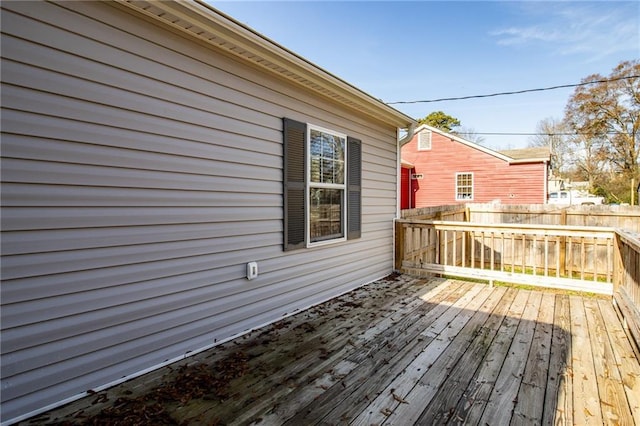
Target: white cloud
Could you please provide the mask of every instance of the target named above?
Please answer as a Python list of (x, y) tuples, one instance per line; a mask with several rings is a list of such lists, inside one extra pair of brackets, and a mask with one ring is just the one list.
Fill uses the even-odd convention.
[(637, 57), (640, 53), (640, 3), (620, 2), (560, 2), (525, 2), (519, 3), (521, 12), (528, 18), (529, 24), (521, 25), (512, 25), (492, 31), (490, 35), (494, 37), (499, 46), (524, 47), (539, 46), (561, 55), (583, 55), (589, 60), (596, 60), (612, 55)]
[(554, 42), (561, 38), (562, 34), (556, 31), (550, 31), (539, 26), (535, 25), (534, 26), (524, 27), (512, 27), (491, 32), (491, 35), (499, 38), (497, 42), (498, 44), (507, 46), (528, 44), (528, 43), (533, 41)]

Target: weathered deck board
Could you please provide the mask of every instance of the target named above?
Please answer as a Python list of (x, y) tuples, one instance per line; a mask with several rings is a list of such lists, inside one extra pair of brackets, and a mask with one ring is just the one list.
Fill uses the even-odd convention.
[[(430, 370), (435, 371), (439, 369), (434, 366), (451, 342), (471, 317), (474, 311), (480, 307), (486, 296), (481, 295), (481, 285), (475, 285), (464, 297), (460, 299), (461, 303), (452, 305), (452, 308), (439, 318), (422, 334), (428, 339), (429, 343), (418, 356), (410, 360), (406, 368), (390, 383), (386, 386), (378, 396), (352, 424), (357, 425), (381, 424), (388, 416), (398, 410), (400, 418), (403, 412), (401, 404), (412, 405), (412, 410), (417, 402), (405, 402), (410, 391), (415, 387), (426, 372)], [(394, 419), (390, 419), (391, 423), (394, 424)]]
[(575, 424), (586, 425), (601, 425), (603, 421), (599, 400), (598, 385), (596, 377), (594, 362), (588, 324), (582, 299), (576, 296), (570, 296), (570, 302), (572, 321), (572, 341), (574, 345), (573, 356), (573, 387), (574, 405), (573, 416)]
[(451, 371), (448, 378), (423, 412), (417, 423), (422, 424), (440, 424), (450, 420), (455, 408), (462, 396), (459, 390), (467, 388), (473, 376), (470, 372), (476, 371), (480, 366), (488, 350), (491, 343), (495, 337), (507, 311), (517, 293), (514, 289), (507, 289), (502, 299), (493, 309), (490, 316), (476, 335), (470, 346), (456, 365)]
[(517, 295), (510, 307), (501, 325), (496, 338), (491, 344), (480, 369), (476, 371), (469, 386), (462, 392), (463, 396), (452, 416), (452, 423), (457, 424), (478, 424), (483, 413), (501, 368), (518, 326), (522, 312), (529, 296), (528, 292), (520, 291)]
[(640, 365), (635, 355), (634, 350), (629, 341), (619, 321), (616, 321), (617, 317), (614, 311), (608, 302), (603, 300), (598, 300), (607, 329), (607, 333), (611, 344), (614, 360), (612, 365), (618, 367), (620, 378), (626, 394), (634, 424), (640, 425)]
[(544, 408), (542, 420), (542, 425), (573, 425), (573, 409), (571, 347), (571, 323), (569, 299), (567, 295), (556, 295), (553, 323), (553, 331), (548, 372)]
[(616, 363), (608, 337), (605, 323), (596, 300), (585, 300), (584, 304), (591, 337), (594, 360), (594, 364), (600, 396), (600, 402), (603, 419), (606, 424), (633, 424), (633, 419), (626, 398), (625, 392), (618, 369), (614, 367)]
[(509, 425), (511, 415), (506, 417), (505, 413), (512, 413), (515, 406), (524, 370), (528, 362), (535, 362), (528, 359), (529, 352), (534, 332), (542, 294), (538, 292), (531, 292), (517, 330), (488, 401), (483, 415), (480, 420), (481, 424), (498, 425)]
[(552, 339), (554, 294), (543, 294), (537, 318), (531, 347), (525, 367), (522, 382), (516, 400), (516, 404), (512, 424), (541, 424), (543, 415), (546, 386), (550, 361), (550, 352)]
[[(393, 328), (391, 322), (380, 339), (373, 339), (374, 334), (367, 331), (362, 336), (369, 339), (364, 346), (364, 350), (356, 351), (344, 360), (345, 367), (339, 369), (340, 380), (335, 380), (328, 383), (315, 383), (316, 394), (319, 388), (321, 394), (312, 399), (298, 392), (294, 397), (295, 403), (289, 398), (286, 404), (274, 403), (275, 409), (262, 418), (267, 424), (281, 424), (295, 416), (299, 409), (313, 402), (313, 406), (306, 410), (301, 410), (298, 417), (306, 415), (309, 410), (315, 409), (315, 416), (319, 418), (327, 414), (344, 398), (345, 389), (351, 389), (365, 383), (371, 387), (376, 388), (374, 381), (366, 381), (375, 373), (389, 367), (398, 367), (398, 363), (390, 362), (389, 357), (385, 348), (394, 343), (404, 345), (405, 350), (411, 351), (413, 344), (417, 342), (416, 337), (423, 330), (422, 323), (430, 323), (447, 309), (448, 305), (459, 299), (464, 293), (467, 288), (462, 287), (462, 282), (451, 286), (440, 286), (433, 290), (421, 295), (432, 303), (424, 303), (419, 297), (420, 305), (415, 311), (416, 316), (407, 316)], [(244, 419), (250, 419), (244, 412), (241, 417), (235, 420), (240, 425)], [(396, 316), (401, 312), (396, 311)]]
[[(162, 422), (142, 409), (145, 416), (138, 424), (176, 424), (299, 425), (322, 424), (326, 425), (523, 424), (640, 424), (640, 365), (609, 300), (485, 285), (445, 279), (416, 279), (406, 276), (392, 276), (199, 354), (178, 364), (131, 381), (30, 420), (28, 424), (64, 422), (71, 424), (105, 419), (105, 415), (135, 415), (141, 411), (140, 407), (126, 411), (135, 402), (157, 409), (161, 404)], [(184, 378), (184, 372), (208, 374), (216, 388), (203, 395), (188, 395), (182, 401), (166, 399), (166, 389)]]
[[(342, 387), (336, 387), (336, 391), (340, 396), (324, 399), (324, 404), (314, 401), (305, 413), (301, 413), (291, 419), (288, 423), (292, 425), (306, 424), (320, 418), (331, 415), (335, 416), (339, 413), (339, 417), (348, 416), (355, 406), (359, 406), (379, 396), (388, 383), (395, 378), (405, 369), (411, 367), (411, 360), (423, 353), (426, 347), (432, 343), (438, 333), (445, 329), (460, 308), (465, 306), (482, 290), (477, 286), (469, 288), (466, 284), (463, 289), (464, 293), (457, 297), (457, 300), (444, 301), (440, 303), (441, 308), (436, 312), (436, 317), (430, 318), (429, 325), (424, 324), (414, 337), (417, 346), (407, 353), (400, 351), (393, 360), (387, 352), (388, 347), (380, 352), (383, 357), (381, 364), (375, 372), (375, 377), (365, 386), (360, 386), (371, 377), (359, 375), (360, 382), (351, 381), (347, 382)], [(429, 332), (432, 335), (424, 335)], [(425, 332), (424, 326), (428, 327)]]

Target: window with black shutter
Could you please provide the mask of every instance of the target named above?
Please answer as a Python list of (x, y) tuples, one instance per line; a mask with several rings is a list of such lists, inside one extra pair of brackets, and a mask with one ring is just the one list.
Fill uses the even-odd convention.
[(284, 204), (284, 251), (358, 238), (361, 234), (361, 141), (335, 131), (284, 118)]

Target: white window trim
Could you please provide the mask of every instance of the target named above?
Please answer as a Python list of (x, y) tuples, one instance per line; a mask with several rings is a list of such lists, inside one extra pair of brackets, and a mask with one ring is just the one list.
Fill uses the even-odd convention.
[[(347, 169), (348, 163), (347, 158), (347, 135), (343, 133), (330, 129), (307, 123), (307, 140), (305, 149), (307, 161), (305, 173), (306, 184), (305, 199), (305, 230), (307, 243), (306, 247), (309, 248), (333, 244), (341, 242), (347, 241), (347, 226), (346, 222), (347, 218)], [(311, 130), (327, 133), (344, 138), (344, 180), (343, 184), (337, 184), (315, 183), (311, 182), (311, 154), (310, 150), (311, 138)], [(310, 234), (310, 215), (311, 209), (309, 195), (311, 188), (342, 189), (342, 212), (341, 216), (342, 232), (343, 236), (325, 240), (312, 242)]]
[[(475, 192), (475, 177), (473, 172), (456, 172), (455, 176), (454, 199), (457, 201), (472, 201), (474, 200)], [(458, 198), (458, 176), (460, 176), (461, 175), (471, 175), (471, 197), (469, 198)]]
[[(420, 151), (428, 151), (432, 149), (432, 131), (428, 130), (422, 130), (422, 131), (418, 133), (417, 150)], [(421, 140), (424, 134), (429, 136), (428, 145), (428, 147), (426, 148), (421, 147)]]

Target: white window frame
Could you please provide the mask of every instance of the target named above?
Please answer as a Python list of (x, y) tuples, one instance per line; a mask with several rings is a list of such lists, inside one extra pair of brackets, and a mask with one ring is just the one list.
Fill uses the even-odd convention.
[[(308, 159), (305, 172), (305, 176), (307, 189), (305, 193), (305, 228), (307, 248), (333, 244), (347, 240), (347, 175), (347, 157), (347, 135), (343, 133), (330, 129), (307, 123), (307, 130), (306, 157)], [(312, 158), (310, 150), (311, 142), (311, 131), (314, 130), (330, 134), (344, 139), (344, 152), (343, 156), (344, 160), (343, 183), (339, 184), (320, 183), (311, 181), (311, 168)], [(316, 188), (337, 189), (342, 190), (342, 205), (341, 220), (342, 236), (334, 238), (317, 241), (311, 241), (311, 225), (310, 221), (311, 217), (310, 193), (312, 188)]]
[[(455, 188), (454, 199), (457, 201), (471, 201), (474, 199), (475, 191), (474, 185), (475, 181), (474, 172), (457, 172), (455, 175)], [(471, 186), (470, 184), (471, 192), (471, 196), (468, 198), (459, 198), (459, 189), (463, 187), (468, 187), (467, 185), (461, 186), (458, 185), (458, 178), (462, 175), (470, 175), (471, 179)]]
[[(418, 133), (418, 137), (417, 146), (418, 151), (427, 151), (432, 149), (432, 131), (428, 130), (422, 130), (422, 131)], [(423, 137), (425, 137), (428, 136), (428, 141), (423, 141)], [(423, 145), (428, 145), (426, 146)]]

